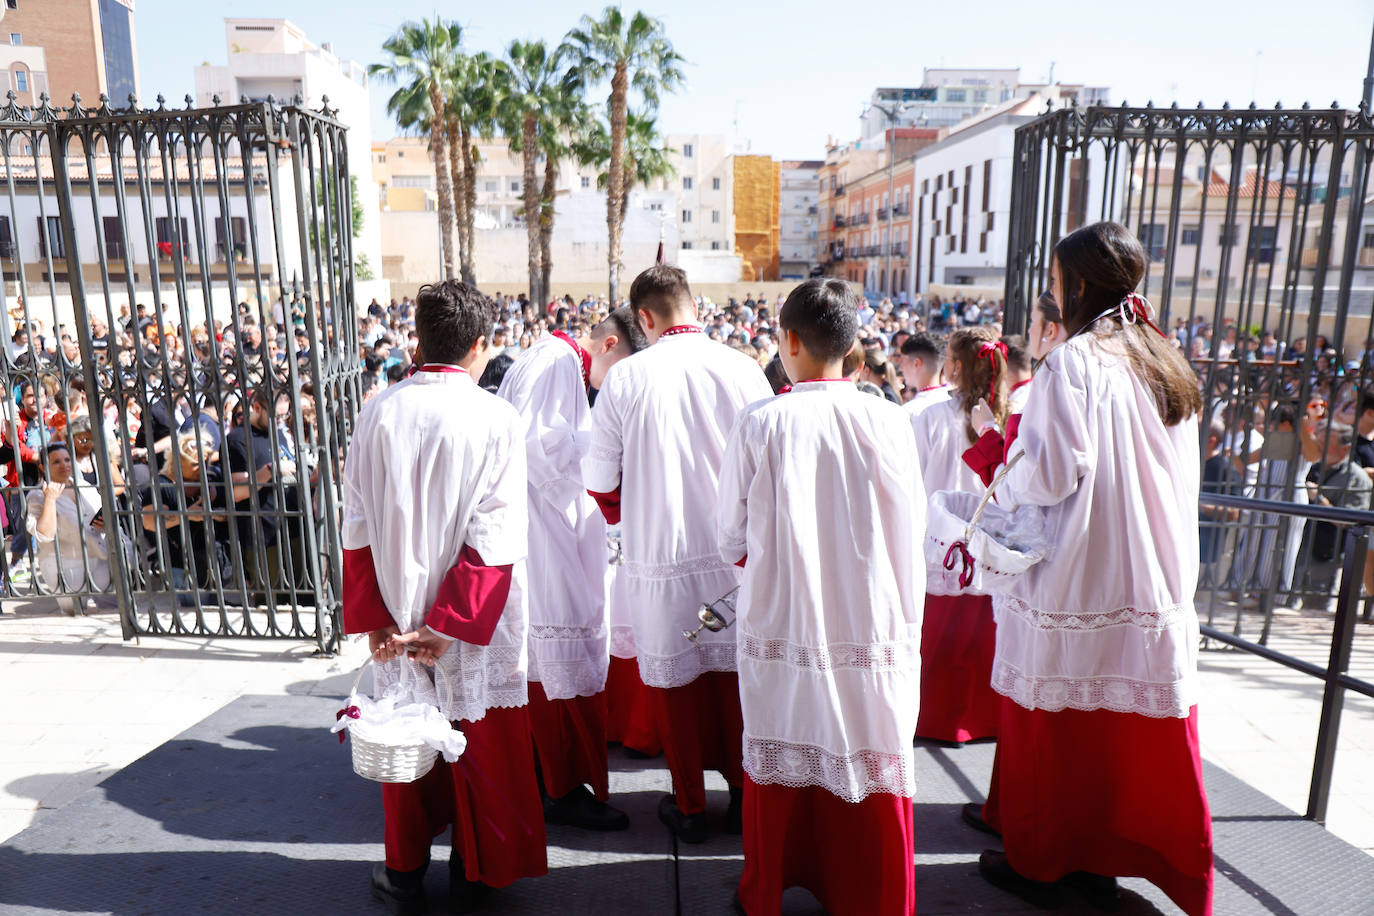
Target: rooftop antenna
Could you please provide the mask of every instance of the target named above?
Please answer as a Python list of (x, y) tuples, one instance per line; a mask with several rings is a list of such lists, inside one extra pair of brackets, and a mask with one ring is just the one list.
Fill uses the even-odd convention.
[(1047, 82), (1048, 85), (1053, 86), (1054, 84), (1054, 73), (1056, 62), (1051, 60)]

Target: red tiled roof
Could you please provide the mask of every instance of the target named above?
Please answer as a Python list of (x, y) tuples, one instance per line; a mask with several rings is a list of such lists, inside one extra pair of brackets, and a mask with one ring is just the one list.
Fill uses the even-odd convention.
[[(1263, 196), (1269, 199), (1278, 199), (1282, 188), (1282, 196), (1286, 199), (1297, 198), (1296, 189), (1291, 185), (1284, 187), (1283, 182), (1271, 180), (1260, 181), (1258, 170), (1249, 168), (1237, 192), (1237, 198), (1254, 198)], [(1228, 197), (1230, 189), (1229, 182), (1217, 171), (1213, 170), (1205, 192), (1207, 197)]]

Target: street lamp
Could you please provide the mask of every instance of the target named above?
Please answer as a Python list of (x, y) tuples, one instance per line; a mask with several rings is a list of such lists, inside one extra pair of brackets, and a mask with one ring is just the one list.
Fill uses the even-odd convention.
[[(894, 190), (895, 156), (895, 128), (901, 116), (910, 106), (905, 102), (892, 107), (883, 106), (875, 102), (869, 102), (869, 109), (879, 111), (886, 117), (889, 130), (893, 132), (889, 138), (888, 159), (888, 204), (886, 211), (887, 242), (886, 246), (882, 287), (891, 286), (891, 275), (892, 252), (894, 236), (892, 226), (895, 207)], [(888, 296), (895, 296), (895, 289), (888, 289)]]

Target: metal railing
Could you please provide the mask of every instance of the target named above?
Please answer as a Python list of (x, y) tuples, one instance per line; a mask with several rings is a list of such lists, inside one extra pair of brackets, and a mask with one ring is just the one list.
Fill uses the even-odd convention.
[[(4, 447), (12, 472), (6, 492), (11, 537), (0, 554), (3, 599), (54, 597), (73, 613), (91, 602), (117, 606), (125, 639), (144, 634), (306, 639), (331, 652), (340, 638), (339, 508), (343, 449), (361, 400), (353, 288), (352, 219), (345, 128), (328, 109), (316, 112), (266, 102), (177, 108), (100, 107), (17, 107), (13, 95), (0, 113), (0, 152), (5, 168), (0, 204), (15, 231), (14, 258), (0, 284), (0, 330), (13, 344), (0, 362), (0, 384), (20, 399), (4, 398)], [(16, 303), (3, 300), (9, 282), (19, 291)]]
[(1304, 816), (1319, 823), (1325, 823), (1329, 800), (1341, 719), (1346, 691), (1353, 691), (1368, 698), (1374, 698), (1374, 682), (1351, 676), (1349, 670), (1363, 576), (1374, 518), (1374, 512), (1312, 506), (1207, 493), (1202, 493), (1200, 503), (1203, 507), (1303, 519), (1345, 526), (1340, 583), (1327, 664), (1323, 667), (1241, 637), (1238, 626), (1230, 633), (1209, 624), (1200, 625), (1204, 637), (1251, 653), (1323, 681), (1324, 689), (1307, 808)]

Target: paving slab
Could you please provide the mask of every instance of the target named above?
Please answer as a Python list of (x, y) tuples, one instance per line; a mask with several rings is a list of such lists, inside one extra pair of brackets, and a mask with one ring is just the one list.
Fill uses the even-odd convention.
[[(381, 914), (366, 892), (369, 866), (382, 857), (380, 788), (351, 774), (348, 751), (324, 730), (340, 699), (307, 693), (240, 697), (41, 819), (0, 848), (0, 913), (9, 914), (94, 913), (120, 914), (201, 913)], [(518, 883), (492, 897), (486, 912), (515, 915), (617, 916), (621, 914), (726, 914), (743, 866), (739, 838), (718, 833), (705, 844), (677, 849), (654, 815), (658, 800), (671, 786), (662, 760), (636, 761), (612, 751), (612, 799), (632, 817), (630, 831), (604, 835), (570, 828), (549, 828), (549, 876)], [(1215, 818), (1217, 914), (1368, 914), (1374, 895), (1374, 860), (1214, 766), (1205, 770)], [(981, 797), (991, 769), (992, 745), (974, 745), (955, 750), (923, 745), (917, 752), (919, 796), (915, 808), (918, 911), (923, 914), (1018, 914), (1032, 910), (984, 883), (977, 875), (976, 857), (991, 839), (970, 830), (959, 819), (959, 804)], [(1139, 880), (1126, 880), (1121, 911), (1128, 916), (1178, 913), (1159, 891)], [(441, 837), (426, 885), (440, 913), (446, 883), (445, 844)], [(783, 900), (786, 916), (815, 916), (823, 910), (806, 891), (794, 889)], [(710, 811), (722, 818), (727, 799), (722, 779), (708, 780)], [(1094, 912), (1071, 897), (1062, 914)], [(352, 680), (332, 678), (339, 694)], [(54, 772), (54, 780), (81, 778)]]

